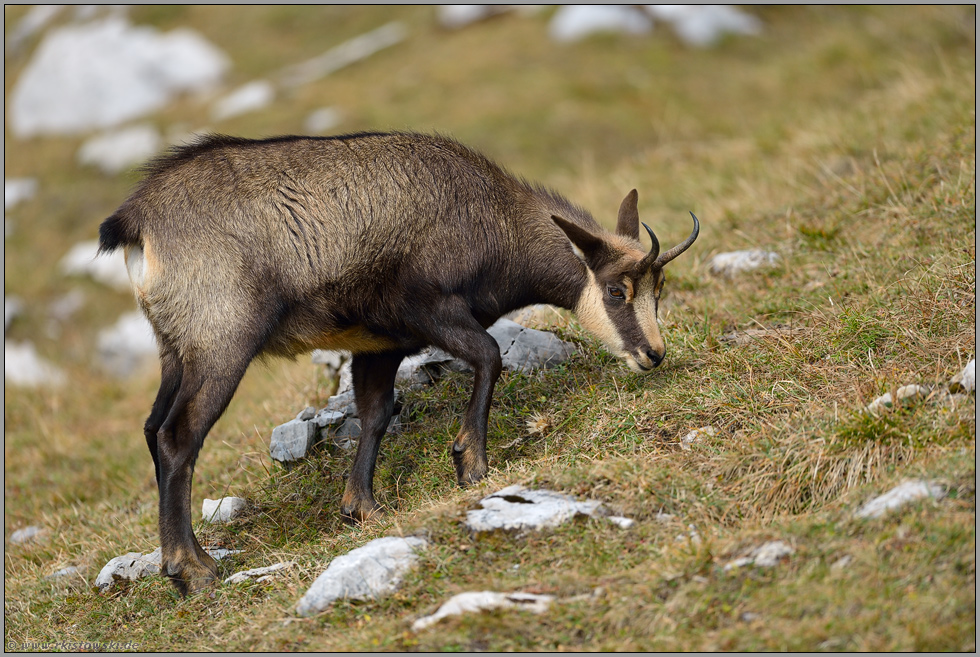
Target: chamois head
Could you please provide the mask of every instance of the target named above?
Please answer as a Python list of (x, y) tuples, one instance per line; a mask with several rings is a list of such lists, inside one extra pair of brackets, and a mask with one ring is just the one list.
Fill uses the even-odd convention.
[(699, 234), (699, 222), (692, 212), (694, 227), (691, 235), (683, 242), (661, 254), (658, 238), (647, 225), (643, 224), (652, 241), (651, 251), (644, 252), (639, 241), (639, 220), (637, 206), (637, 192), (633, 189), (620, 205), (616, 234), (596, 234), (558, 216), (551, 216), (574, 245), (576, 254), (585, 264), (588, 279), (574, 310), (582, 325), (602, 340), (610, 351), (625, 360), (631, 369), (638, 372), (647, 372), (658, 366), (665, 358), (666, 348), (660, 333), (657, 316), (659, 300), (664, 284), (663, 267), (691, 246)]

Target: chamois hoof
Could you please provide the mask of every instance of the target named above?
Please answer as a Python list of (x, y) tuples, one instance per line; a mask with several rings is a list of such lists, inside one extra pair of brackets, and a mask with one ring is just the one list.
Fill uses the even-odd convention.
[(185, 597), (199, 592), (208, 587), (217, 580), (218, 576), (217, 562), (202, 549), (201, 553), (189, 558), (183, 562), (166, 564), (163, 570), (181, 595)]
[(347, 505), (342, 506), (341, 511), (341, 517), (344, 522), (349, 525), (356, 525), (367, 521), (372, 518), (382, 513), (381, 506), (375, 502), (368, 504), (347, 506)]
[(485, 455), (481, 457), (473, 453), (476, 450), (461, 450), (454, 444), (451, 451), (457, 476), (457, 483), (461, 488), (465, 488), (482, 480), (485, 476), (488, 469)]

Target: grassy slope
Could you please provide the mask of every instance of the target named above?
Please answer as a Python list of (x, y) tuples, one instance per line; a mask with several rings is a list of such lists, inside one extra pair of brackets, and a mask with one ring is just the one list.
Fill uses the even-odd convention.
[[(5, 512), (7, 532), (31, 522), (53, 528), (51, 539), (37, 547), (6, 546), (5, 641), (138, 641), (144, 650), (324, 649), (975, 650), (975, 401), (951, 408), (925, 404), (873, 420), (856, 412), (875, 396), (909, 382), (944, 382), (975, 353), (975, 16), (967, 8), (765, 8), (766, 34), (703, 52), (684, 49), (663, 30), (647, 40), (601, 38), (561, 48), (545, 39), (545, 18), (503, 17), (457, 33), (439, 33), (427, 8), (138, 8), (135, 18), (167, 29), (191, 24), (229, 52), (236, 63), (233, 84), (264, 76), (397, 16), (411, 26), (407, 43), (297, 92), (268, 110), (211, 127), (248, 136), (300, 131), (307, 112), (324, 105), (339, 105), (348, 117), (340, 129), (437, 129), (481, 148), (514, 170), (559, 189), (609, 222), (625, 191), (639, 188), (641, 214), (667, 244), (685, 236), (690, 208), (705, 226), (695, 249), (670, 267), (665, 321), (669, 361), (651, 377), (634, 376), (572, 325), (561, 333), (579, 343), (581, 355), (562, 368), (530, 377), (505, 374), (498, 385), (491, 420), (489, 481), (477, 490), (458, 491), (446, 451), (469, 393), (465, 376), (407, 396), (408, 431), (386, 442), (375, 486), (390, 510), (383, 520), (354, 530), (339, 523), (336, 511), (350, 457), (326, 453), (287, 473), (271, 467), (266, 450), (271, 428), (307, 404), (323, 404), (328, 386), (305, 361), (254, 366), (201, 454), (193, 499), (234, 493), (254, 501), (247, 517), (225, 529), (198, 528), (201, 539), (246, 550), (227, 571), (293, 559), (302, 567), (272, 585), (227, 586), (185, 601), (157, 578), (109, 596), (41, 579), (62, 565), (80, 564), (89, 583), (112, 555), (156, 546), (156, 490), (139, 430), (156, 387), (154, 373), (123, 384), (102, 378), (88, 366), (96, 331), (133, 302), (85, 281), (65, 281), (55, 263), (74, 241), (91, 238), (135, 178), (108, 179), (72, 163), (80, 139), (5, 140), (5, 176), (38, 176), (42, 195), (9, 214), (17, 229), (5, 244), (5, 291), (30, 303), (7, 337), (37, 340), (40, 351), (66, 365), (74, 384), (55, 393), (5, 389)], [(313, 620), (292, 619), (292, 606), (330, 558), (379, 535), (425, 531), (435, 544), (397, 594), (383, 601), (339, 605)], [(471, 538), (457, 521), (481, 495), (512, 482), (534, 483), (601, 500), (640, 522), (627, 532), (598, 521), (578, 522), (538, 536)], [(538, 591), (572, 599), (540, 617), (506, 612), (466, 617), (415, 636), (409, 622), (459, 591), (486, 589)], [(850, 515), (868, 496), (919, 475), (945, 483), (951, 494), (879, 521), (854, 521)], [(729, 281), (708, 276), (703, 265), (712, 253), (758, 245), (781, 253), (780, 267)], [(769, 538), (795, 546), (793, 558), (773, 571), (725, 573), (726, 561)], [(73, 287), (84, 291), (89, 305), (57, 334), (48, 331), (43, 305)], [(190, 98), (153, 119), (162, 127), (204, 125), (207, 107)], [(718, 340), (725, 332), (777, 325), (795, 326), (794, 334), (734, 347)], [(686, 452), (676, 444), (687, 430), (711, 424), (720, 434)], [(5, 59), (7, 93), (26, 58)], [(529, 434), (524, 423), (536, 414), (548, 419), (544, 434)], [(692, 523), (703, 539), (699, 545), (674, 540)], [(676, 517), (666, 524), (653, 519), (660, 510)], [(24, 9), (7, 8), (7, 27)]]

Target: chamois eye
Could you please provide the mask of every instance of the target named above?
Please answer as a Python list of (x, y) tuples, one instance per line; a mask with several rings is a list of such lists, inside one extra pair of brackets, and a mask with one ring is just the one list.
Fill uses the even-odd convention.
[(625, 300), (625, 295), (623, 291), (617, 287), (613, 286), (607, 286), (607, 291), (610, 297), (617, 300)]

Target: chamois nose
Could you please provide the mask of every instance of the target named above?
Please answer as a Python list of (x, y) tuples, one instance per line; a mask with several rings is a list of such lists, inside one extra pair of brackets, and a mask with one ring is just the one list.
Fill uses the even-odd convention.
[(662, 354), (658, 353), (652, 349), (648, 349), (646, 352), (647, 357), (651, 360), (654, 368), (658, 367), (665, 358), (665, 352)]

